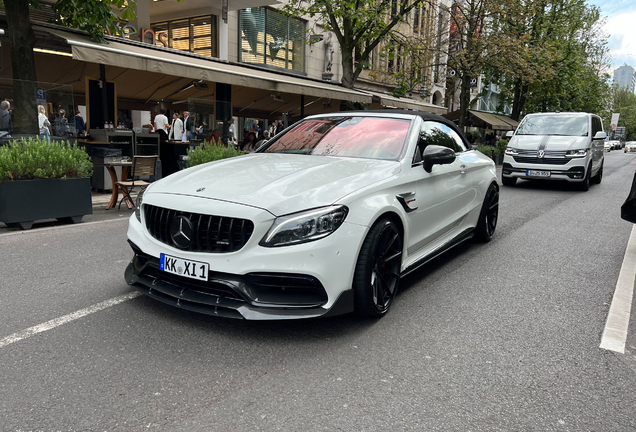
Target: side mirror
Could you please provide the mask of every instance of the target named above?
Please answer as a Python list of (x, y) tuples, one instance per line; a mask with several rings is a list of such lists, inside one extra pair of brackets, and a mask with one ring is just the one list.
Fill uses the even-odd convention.
[(514, 132), (515, 131), (508, 131), (505, 136), (509, 138), (513, 136)]
[(456, 158), (455, 152), (451, 148), (435, 145), (430, 145), (425, 148), (423, 158), (423, 166), (426, 172), (431, 173), (433, 165), (440, 164), (450, 164), (454, 162)]
[(604, 140), (607, 136), (607, 134), (603, 131), (598, 131), (595, 135), (593, 139), (596, 140)]

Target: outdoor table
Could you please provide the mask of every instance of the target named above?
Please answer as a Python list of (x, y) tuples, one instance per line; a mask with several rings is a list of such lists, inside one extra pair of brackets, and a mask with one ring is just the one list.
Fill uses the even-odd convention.
[[(129, 170), (132, 165), (132, 162), (124, 161), (115, 161), (117, 162), (109, 161), (104, 161), (104, 167), (106, 168), (110, 175), (113, 187), (112, 188), (112, 192), (111, 199), (106, 208), (107, 209), (112, 208), (117, 205), (119, 194), (119, 185), (116, 183), (121, 180), (117, 178), (117, 173), (115, 167), (119, 166), (122, 167), (122, 177), (121, 181), (125, 181), (128, 177)], [(131, 209), (134, 207), (134, 203), (130, 199), (126, 199), (125, 201), (128, 208)]]

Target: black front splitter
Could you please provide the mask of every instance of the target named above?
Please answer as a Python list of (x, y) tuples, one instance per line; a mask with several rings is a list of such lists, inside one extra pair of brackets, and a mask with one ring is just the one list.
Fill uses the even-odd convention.
[(252, 305), (245, 300), (199, 291), (194, 289), (181, 287), (170, 282), (144, 274), (137, 273), (135, 264), (136, 255), (126, 268), (125, 275), (126, 282), (142, 293), (162, 302), (181, 309), (209, 315), (229, 318), (253, 320), (281, 320), (326, 317), (348, 313), (353, 311), (353, 289), (342, 292), (332, 307), (328, 309), (321, 307), (308, 307), (300, 308), (278, 307), (272, 304), (265, 307)]

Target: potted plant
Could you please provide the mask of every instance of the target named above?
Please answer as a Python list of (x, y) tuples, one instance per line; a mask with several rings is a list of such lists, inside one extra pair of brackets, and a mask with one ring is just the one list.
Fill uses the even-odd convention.
[(496, 165), (502, 165), (503, 163), (503, 153), (500, 147), (494, 147), (493, 152), (492, 150), (493, 155), (492, 158)]
[(51, 142), (36, 137), (8, 143), (0, 148), (0, 221), (11, 227), (19, 227), (23, 229), (30, 229), (34, 221), (44, 219), (56, 219), (74, 223), (80, 222), (83, 216), (92, 213), (92, 204), (90, 179), (93, 169), (92, 162), (84, 149), (68, 142)]
[(196, 165), (222, 159), (238, 156), (245, 154), (241, 151), (236, 149), (232, 146), (228, 147), (223, 147), (211, 145), (204, 147), (198, 147), (193, 150), (188, 150), (187, 167), (191, 167)]
[(493, 147), (481, 144), (473, 147), (475, 150), (479, 151), (486, 156), (492, 158), (493, 154)]

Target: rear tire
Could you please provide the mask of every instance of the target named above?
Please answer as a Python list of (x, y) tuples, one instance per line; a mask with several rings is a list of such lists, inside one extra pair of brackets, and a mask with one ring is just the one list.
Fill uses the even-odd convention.
[(502, 175), (501, 180), (503, 185), (508, 186), (513, 186), (516, 184), (517, 180), (517, 178), (515, 177), (506, 177)]
[(499, 192), (498, 188), (495, 184), (491, 184), (487, 191), (480, 213), (477, 225), (475, 229), (475, 237), (477, 241), (484, 242), (489, 242), (493, 236), (496, 228), (498, 217), (499, 196)]
[(376, 222), (365, 239), (361, 249), (355, 269), (353, 285), (355, 300), (355, 311), (357, 315), (370, 318), (377, 318), (386, 314), (396, 295), (399, 287), (403, 243), (401, 231), (396, 224), (387, 218), (383, 218)]

